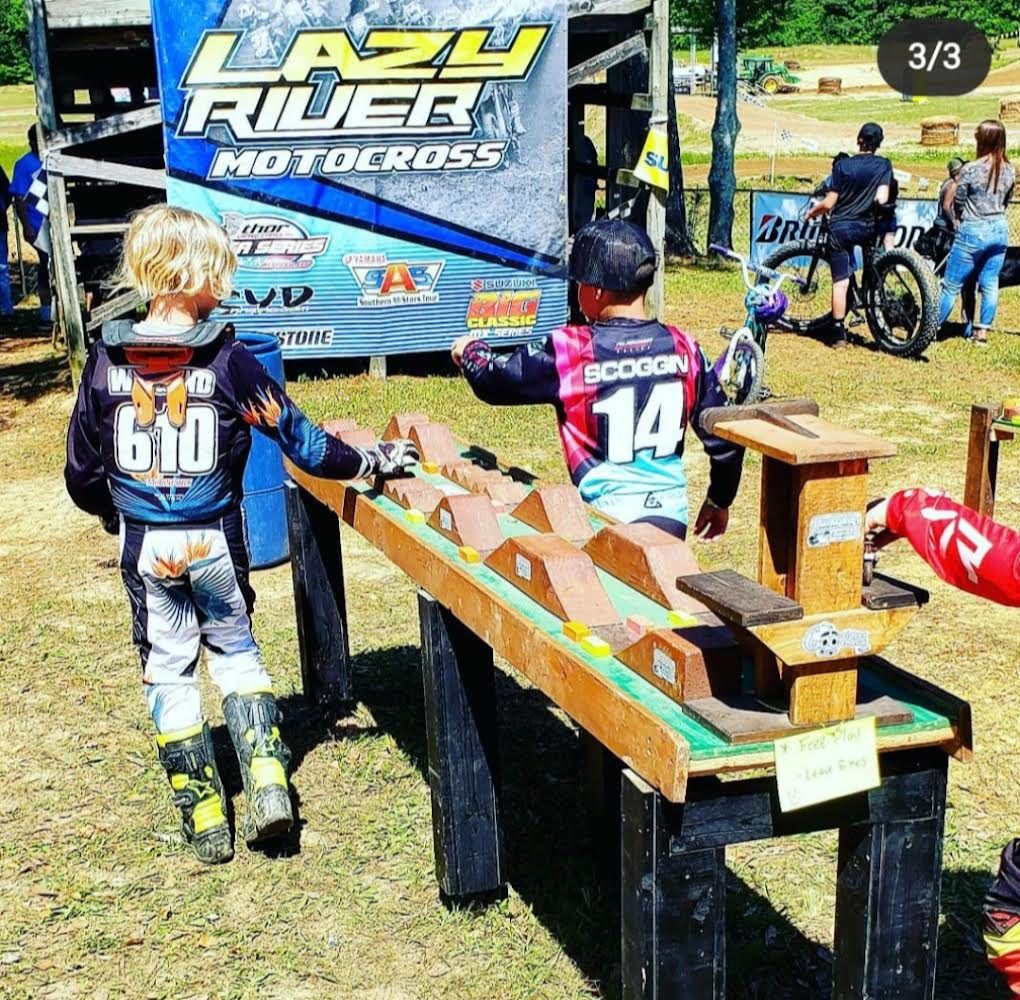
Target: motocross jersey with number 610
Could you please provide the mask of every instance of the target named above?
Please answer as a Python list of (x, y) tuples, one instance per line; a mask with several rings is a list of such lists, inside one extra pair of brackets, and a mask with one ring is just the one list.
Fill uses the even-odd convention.
[(685, 430), (690, 423), (702, 441), (711, 461), (709, 499), (721, 508), (731, 505), (739, 484), (743, 450), (701, 430), (699, 420), (703, 407), (725, 404), (725, 397), (701, 349), (690, 335), (653, 321), (614, 319), (588, 326), (567, 326), (554, 331), (544, 344), (525, 345), (507, 356), (496, 355), (486, 341), (471, 342), (463, 353), (462, 368), (477, 397), (495, 405), (549, 403), (556, 407), (562, 444), (572, 479), (586, 501), (625, 521), (659, 517), (687, 524), (686, 480), (682, 460)]
[(370, 457), (330, 436), (309, 421), (257, 360), (233, 335), (232, 326), (202, 323), (166, 344), (140, 333), (146, 326), (123, 321), (104, 327), (103, 340), (93, 348), (82, 375), (77, 402), (69, 425), (65, 477), (69, 494), (78, 507), (108, 520), (116, 511), (127, 521), (149, 524), (203, 524), (221, 517), (241, 502), (243, 476), (253, 428), (274, 439), (296, 465), (312, 474), (333, 478), (353, 478), (367, 473)]

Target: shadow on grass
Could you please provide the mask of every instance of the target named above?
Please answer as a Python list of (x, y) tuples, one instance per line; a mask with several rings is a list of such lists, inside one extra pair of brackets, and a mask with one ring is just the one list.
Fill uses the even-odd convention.
[(40, 359), (9, 364), (8, 357), (17, 347), (22, 346), (29, 340), (44, 340), (48, 342), (48, 338), (26, 337), (4, 338), (0, 342), (0, 394), (25, 403), (31, 402), (55, 390), (69, 390), (71, 385), (70, 372), (65, 358), (55, 353)]

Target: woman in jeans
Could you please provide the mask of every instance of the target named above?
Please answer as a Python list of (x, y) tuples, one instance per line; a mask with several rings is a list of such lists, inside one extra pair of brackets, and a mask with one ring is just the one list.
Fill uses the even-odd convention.
[(959, 175), (953, 205), (957, 230), (943, 280), (940, 308), (940, 324), (946, 321), (961, 290), (967, 281), (974, 275), (981, 294), (980, 314), (974, 328), (973, 342), (979, 346), (987, 345), (987, 332), (994, 320), (998, 302), (998, 283), (1008, 243), (1008, 230), (1005, 210), (1015, 187), (1015, 172), (1006, 155), (1006, 130), (999, 120), (985, 120), (978, 127), (976, 133), (976, 159), (964, 165)]

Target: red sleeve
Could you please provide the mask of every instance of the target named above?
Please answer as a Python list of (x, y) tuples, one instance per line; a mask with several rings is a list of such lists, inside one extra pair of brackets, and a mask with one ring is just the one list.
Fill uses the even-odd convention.
[(944, 581), (960, 589), (1007, 606), (1020, 607), (1020, 534), (955, 502), (945, 495), (920, 489), (912, 489), (893, 494), (888, 503), (887, 527), (896, 536), (906, 538), (917, 552)]

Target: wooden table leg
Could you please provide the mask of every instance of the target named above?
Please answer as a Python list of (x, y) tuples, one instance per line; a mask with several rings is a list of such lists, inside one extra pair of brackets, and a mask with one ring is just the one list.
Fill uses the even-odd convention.
[(994, 513), (999, 445), (992, 437), (993, 423), (1001, 411), (1001, 406), (973, 405), (971, 412), (964, 497), (964, 505), (985, 516), (993, 517)]
[(620, 852), (620, 785), (623, 763), (599, 741), (585, 730), (581, 730), (581, 741), (584, 758), (585, 806), (595, 848), (595, 856), (604, 877), (615, 879), (619, 876)]
[(497, 719), (492, 649), (427, 594), (418, 592), (428, 751), (437, 880), (444, 898), (460, 901), (474, 897), (498, 897), (506, 894), (503, 858)]
[(671, 805), (632, 771), (623, 771), (621, 790), (622, 828), (621, 962), (623, 1000), (661, 1000), (684, 997), (700, 1000), (722, 1000), (725, 994), (725, 904), (726, 872), (724, 847), (671, 852), (671, 843), (682, 827), (683, 807)]
[(895, 997), (901, 1000), (931, 1000), (934, 996), (946, 784), (947, 757), (938, 751), (919, 751), (916, 770), (897, 777), (904, 819), (840, 828), (832, 1000), (848, 1000), (867, 997)]
[(289, 481), (285, 487), (287, 518), (303, 688), (306, 698), (325, 704), (336, 704), (351, 698), (351, 672), (340, 529), (338, 515), (306, 491)]

